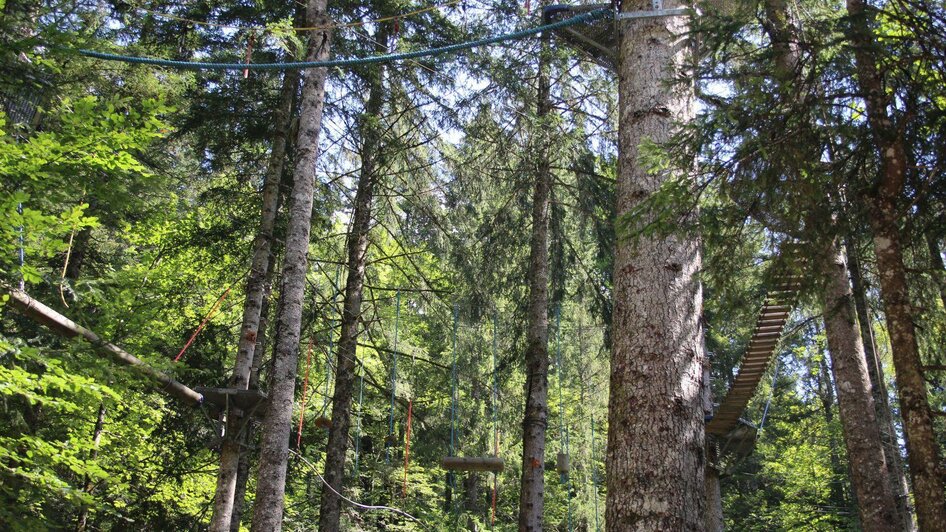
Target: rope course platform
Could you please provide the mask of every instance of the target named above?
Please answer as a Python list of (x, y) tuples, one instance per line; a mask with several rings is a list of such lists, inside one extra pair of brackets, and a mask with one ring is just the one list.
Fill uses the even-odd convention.
[(194, 389), (203, 396), (205, 404), (210, 405), (216, 409), (223, 410), (230, 408), (235, 408), (245, 413), (251, 412), (255, 415), (262, 416), (265, 408), (259, 408), (264, 405), (267, 398), (266, 394), (257, 390), (238, 388), (219, 388), (198, 386)]
[(767, 294), (757, 319), (754, 331), (740, 365), (737, 376), (725, 398), (706, 427), (706, 433), (725, 439), (733, 439), (732, 445), (726, 444), (732, 450), (744, 450), (747, 444), (750, 451), (757, 431), (754, 426), (740, 418), (774, 356), (790, 313), (795, 305), (801, 284), (801, 277), (798, 273), (798, 267), (802, 262), (797, 244), (783, 246), (777, 266), (779, 270), (774, 279), (774, 286)]
[[(562, 27), (555, 30), (555, 34), (568, 44), (587, 53), (598, 65), (614, 70), (617, 66), (617, 35), (612, 17), (599, 17), (599, 18), (570, 26)], [(550, 24), (591, 12), (604, 9), (611, 10), (611, 4), (602, 3), (585, 5), (554, 5), (543, 7), (542, 12), (544, 24)]]

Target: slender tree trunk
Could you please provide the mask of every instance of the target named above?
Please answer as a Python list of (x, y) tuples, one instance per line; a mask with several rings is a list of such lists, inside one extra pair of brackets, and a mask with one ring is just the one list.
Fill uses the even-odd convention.
[[(381, 144), (379, 122), (384, 101), (383, 68), (379, 66), (368, 72), (369, 93), (360, 127), (363, 137), (360, 174), (353, 207), (351, 227), (347, 242), (348, 268), (336, 364), (335, 388), (332, 400), (332, 423), (328, 436), (318, 529), (323, 532), (334, 532), (340, 529), (341, 500), (335, 492), (342, 493), (355, 378), (357, 337), (360, 322), (368, 243), (374, 189), (378, 176)], [(385, 25), (376, 35), (379, 51), (387, 48), (387, 31)]]
[(875, 340), (871, 324), (872, 322), (867, 302), (866, 290), (855, 245), (849, 240), (846, 245), (848, 257), (848, 268), (850, 273), (853, 298), (863, 344), (868, 373), (871, 383), (877, 420), (880, 429), (891, 488), (895, 499), (900, 529), (909, 532), (915, 529), (913, 518), (909, 505), (909, 490), (897, 439), (897, 434), (891, 409), (882, 365), (875, 348)]
[(924, 235), (926, 241), (929, 254), (931, 273), (938, 288), (940, 293), (940, 297), (945, 310), (946, 308), (946, 269), (938, 239), (932, 234), (928, 232)]
[[(252, 364), (257, 343), (264, 293), (270, 277), (269, 267), (273, 230), (278, 209), (280, 184), (282, 179), (292, 104), (298, 85), (298, 73), (294, 69), (285, 72), (278, 108), (275, 113), (275, 128), (271, 152), (262, 193), (262, 203), (260, 223), (254, 244), (251, 267), (247, 282), (242, 324), (234, 367), (229, 383), (230, 388), (248, 389)], [(236, 498), (241, 456), (241, 451), (247, 440), (248, 430), (241, 430), (242, 423), (247, 422), (242, 414), (232, 410), (227, 413), (225, 435), (223, 441), (212, 516), (209, 531), (214, 532), (226, 532), (232, 527), (234, 507), (238, 504), (242, 507), (242, 501), (235, 503)], [(236, 523), (241, 518), (237, 514)]]
[(521, 485), (518, 522), (520, 531), (543, 531), (545, 452), (545, 440), (548, 423), (548, 374), (549, 364), (548, 341), (549, 255), (548, 233), (551, 179), (548, 126), (546, 120), (550, 111), (549, 50), (549, 35), (543, 35), (538, 68), (537, 111), (538, 132), (534, 144), (536, 151), (536, 167), (532, 211), (532, 229), (529, 274), (529, 302), (527, 350), (525, 355), (526, 375), (526, 402), (523, 420), (523, 445)]
[(889, 333), (905, 436), (919, 528), (923, 530), (937, 530), (946, 522), (946, 500), (940, 468), (938, 451), (921, 363), (909, 295), (899, 227), (901, 201), (903, 197), (907, 168), (906, 149), (900, 129), (888, 113), (888, 93), (885, 89), (883, 75), (878, 66), (877, 44), (871, 29), (866, 6), (863, 0), (847, 0), (847, 11), (850, 16), (849, 35), (855, 54), (856, 77), (865, 103), (867, 118), (881, 162), (879, 181), (870, 198), (871, 222), (883, 304)]
[[(106, 412), (106, 408), (104, 404), (100, 404), (93, 432), (93, 446), (90, 455), (90, 460), (94, 460), (98, 454), (98, 449), (104, 429), (104, 424)], [(75, 529), (76, 532), (82, 532), (86, 530), (88, 518), (89, 509), (87, 505), (83, 504), (78, 517)], [(85, 493), (91, 494), (95, 486), (86, 475), (83, 489)]]
[[(724, 528), (724, 517), (722, 507), (722, 497), (720, 481), (719, 460), (716, 437), (707, 434), (705, 444), (706, 464), (704, 470), (704, 481), (706, 496), (706, 505), (704, 525), (706, 532), (722, 532)], [(705, 357), (703, 371), (702, 391), (704, 416), (708, 418), (714, 413), (713, 403), (713, 396), (711, 382), (711, 365), (709, 357)], [(705, 340), (703, 346), (705, 352)]]
[(819, 362), (819, 371), (817, 385), (819, 399), (821, 403), (825, 421), (829, 431), (829, 455), (833, 479), (831, 483), (830, 492), (830, 500), (835, 506), (845, 508), (849, 506), (846, 499), (842, 485), (838, 480), (843, 477), (844, 469), (838, 450), (837, 442), (831, 429), (834, 419), (834, 413), (833, 408), (835, 399), (834, 394), (834, 388), (829, 375), (829, 369), (826, 361), (823, 357)]
[[(259, 369), (267, 348), (267, 332), (272, 282), (271, 279), (267, 279), (264, 289), (262, 306), (260, 316), (257, 339), (252, 362), (248, 389), (258, 389), (259, 383)], [(236, 484), (233, 507), (230, 525), (230, 532), (239, 532), (240, 530), (245, 501), (247, 485), (249, 479), (252, 453), (245, 451), (241, 453), (237, 473)], [(255, 435), (259, 427), (259, 423), (257, 417), (251, 417), (247, 420), (248, 426), (242, 433), (240, 442), (244, 449), (252, 447)], [(269, 258), (268, 271), (274, 271), (275, 265), (275, 254), (271, 253)]]
[(831, 368), (835, 381), (840, 417), (850, 468), (852, 484), (857, 503), (861, 524), (866, 531), (898, 530), (896, 506), (887, 467), (862, 340), (858, 329), (851, 288), (848, 279), (844, 258), (836, 242), (832, 241), (826, 247), (819, 260), (821, 270), (825, 278), (822, 304), (828, 348), (831, 354)]
[[(632, 240), (620, 238), (615, 252), (613, 338), (611, 365), (607, 467), (607, 526), (609, 530), (702, 530), (704, 526), (704, 419), (701, 389), (704, 356), (701, 329), (702, 295), (698, 277), (701, 261), (699, 238), (691, 233), (671, 236), (645, 236)], [(667, 141), (672, 135), (675, 121), (690, 121), (693, 116), (692, 87), (668, 89), (668, 83), (693, 53), (687, 40), (688, 16), (672, 16), (621, 22), (619, 60), (619, 160), (617, 186), (617, 217), (625, 217), (655, 193), (667, 177), (664, 172), (650, 173), (641, 158), (641, 143)], [(650, 8), (649, 2), (625, 1), (621, 10), (634, 11)], [(680, 1), (664, 2), (664, 8), (680, 7)], [(693, 220), (680, 220), (685, 226)]]
[[(299, 351), (299, 344), (314, 191), (315, 173), (318, 153), (326, 74), (325, 67), (305, 70), (300, 105), (300, 123), (296, 148), (294, 179), (289, 208), (289, 216), (280, 294), (281, 302), (278, 314), (279, 329), (273, 363), (271, 383), (262, 432), (260, 461), (252, 530), (256, 532), (279, 531), (282, 523), (289, 438)], [(321, 28), (311, 31), (306, 58), (309, 62), (328, 58), (330, 45), (329, 20), (326, 14), (326, 0), (308, 0), (306, 11), (306, 25)]]

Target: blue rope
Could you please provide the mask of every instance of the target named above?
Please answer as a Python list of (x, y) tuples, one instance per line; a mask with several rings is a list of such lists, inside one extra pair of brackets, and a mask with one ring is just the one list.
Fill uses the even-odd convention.
[[(394, 426), (394, 419), (396, 392), (396, 382), (397, 374), (399, 323), (400, 304), (401, 298), (399, 289), (396, 293), (396, 312), (393, 351), (393, 363), (391, 373), (391, 395), (389, 419), (389, 439), (393, 436)], [(385, 456), (386, 463), (390, 463), (390, 447), (386, 445)]]
[(79, 50), (80, 54), (87, 57), (109, 61), (115, 61), (133, 64), (143, 64), (190, 70), (280, 70), (325, 67), (342, 67), (391, 62), (450, 53), (511, 40), (518, 40), (547, 31), (554, 30), (592, 21), (603, 18), (613, 13), (612, 8), (601, 8), (573, 17), (552, 23), (518, 31), (445, 46), (415, 51), (345, 59), (281, 63), (233, 63), (180, 61), (149, 57), (140, 57), (89, 50)]

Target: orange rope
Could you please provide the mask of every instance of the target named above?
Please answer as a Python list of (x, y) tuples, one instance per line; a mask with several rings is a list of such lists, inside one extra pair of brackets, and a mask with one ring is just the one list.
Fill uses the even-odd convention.
[(411, 425), (412, 419), (412, 399), (409, 399), (409, 403), (407, 416), (406, 435), (404, 462), (404, 475), (402, 489), (402, 497), (406, 497), (407, 493), (407, 483), (409, 462), (410, 448)]
[(306, 361), (306, 369), (303, 383), (302, 400), (297, 433), (297, 449), (301, 449), (301, 438), (307, 401), (307, 391), (313, 348), (314, 334), (310, 338), (308, 346)]
[(214, 305), (202, 321), (184, 346), (174, 359), (174, 363), (178, 361), (203, 329), (211, 318), (215, 315), (224, 299), (225, 299), (230, 292), (233, 285), (230, 285), (218, 299)]

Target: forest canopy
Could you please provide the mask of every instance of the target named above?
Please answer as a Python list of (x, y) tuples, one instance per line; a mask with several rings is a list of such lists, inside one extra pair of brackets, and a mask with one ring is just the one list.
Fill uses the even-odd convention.
[(381, 0), (362, 2), (0, 0), (0, 528), (7, 530), (798, 530), (937, 530), (946, 520), (946, 269), (942, 247), (946, 242), (946, 10), (941, 3), (916, 0), (589, 3)]

